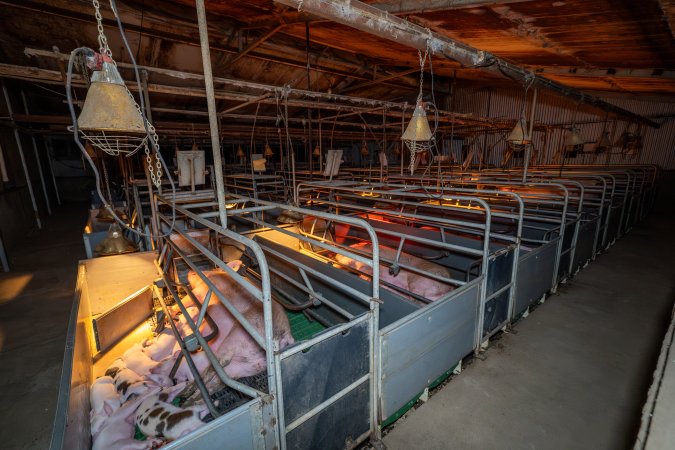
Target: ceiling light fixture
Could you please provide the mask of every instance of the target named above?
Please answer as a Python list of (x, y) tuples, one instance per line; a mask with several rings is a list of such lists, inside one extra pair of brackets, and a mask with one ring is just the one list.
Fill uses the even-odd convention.
[[(425, 104), (422, 99), (423, 95), (423, 82), (424, 68), (426, 60), (429, 55), (428, 42), (424, 57), (418, 49), (418, 53), (420, 64), (420, 86), (415, 108), (411, 119), (401, 138), (408, 148), (411, 156), (410, 166), (409, 166), (411, 174), (414, 172), (416, 155), (425, 151), (429, 151), (434, 144), (434, 132), (431, 131), (425, 108)], [(433, 85), (432, 87), (432, 95), (433, 93)]]

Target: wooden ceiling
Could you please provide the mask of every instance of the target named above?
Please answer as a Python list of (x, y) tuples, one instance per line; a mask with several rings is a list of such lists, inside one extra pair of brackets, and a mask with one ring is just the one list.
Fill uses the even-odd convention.
[[(366, 0), (370, 4), (429, 29), (528, 68), (562, 84), (604, 96), (656, 97), (675, 101), (675, 41), (673, 34), (675, 0)], [(418, 55), (415, 49), (282, 6), (271, 0), (206, 0), (214, 75), (276, 85), (396, 101), (414, 101), (418, 87)], [(0, 76), (40, 81), (42, 88), (33, 92), (33, 98), (51, 84), (53, 90), (62, 91), (63, 62), (44, 56), (27, 56), (26, 49), (68, 52), (81, 45), (98, 48), (93, 8), (89, 0), (0, 0)], [(128, 38), (139, 64), (201, 74), (202, 70), (194, 0), (117, 0)], [(449, 91), (453, 78), (460, 83), (513, 86), (513, 81), (434, 55), (435, 93), (441, 97)], [(187, 94), (171, 95), (152, 92), (152, 106), (168, 111), (191, 110), (204, 120), (204, 99)], [(101, 0), (106, 32), (116, 61), (128, 62), (108, 2)], [(150, 82), (182, 88), (200, 87), (200, 83), (187, 79), (166, 78), (154, 73)], [(47, 115), (63, 98), (56, 97), (32, 108)], [(186, 120), (180, 113), (164, 112), (165, 120)], [(219, 100), (219, 110), (227, 110), (238, 102)], [(276, 116), (275, 107), (267, 105), (259, 113)], [(254, 103), (240, 112), (251, 114), (257, 109)], [(311, 75), (307, 81), (308, 55)], [(130, 71), (122, 75), (131, 80)]]

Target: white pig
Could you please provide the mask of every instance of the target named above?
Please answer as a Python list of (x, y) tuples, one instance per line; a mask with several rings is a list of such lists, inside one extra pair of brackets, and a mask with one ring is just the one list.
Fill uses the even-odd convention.
[(136, 424), (139, 428), (146, 436), (174, 440), (205, 425), (200, 416), (206, 414), (206, 409), (204, 405), (187, 408), (180, 408), (172, 404), (162, 400), (164, 394), (156, 394), (147, 397), (139, 407), (136, 413)]
[[(150, 438), (145, 441), (139, 441), (134, 439), (134, 423), (135, 413), (139, 406), (147, 397), (146, 395), (128, 402), (116, 410), (105, 422), (98, 434), (94, 436), (92, 450), (143, 450), (148, 449), (160, 443), (160, 441)], [(152, 395), (159, 391), (159, 387), (147, 394)]]
[(137, 343), (132, 346), (123, 354), (122, 359), (126, 367), (132, 370), (142, 376), (150, 373), (152, 368), (156, 366), (157, 362), (150, 358), (147, 354), (143, 352), (143, 347), (141, 343)]
[[(388, 267), (380, 264), (380, 280), (399, 287), (433, 301), (437, 300), (455, 288), (450, 285), (401, 268), (397, 275), (390, 274)], [(414, 267), (425, 273), (429, 273), (450, 279), (450, 274), (445, 267), (401, 251), (399, 262), (408, 266)], [(368, 275), (372, 275), (372, 269), (368, 266), (343, 255), (338, 254), (335, 259), (339, 264), (354, 268)], [(380, 258), (390, 261), (395, 261), (397, 250), (380, 244), (379, 249)], [(372, 255), (372, 244), (365, 242), (349, 246), (358, 250)]]
[(90, 389), (90, 398), (91, 408), (90, 415), (91, 431), (92, 435), (97, 435), (107, 418), (120, 407), (120, 402), (119, 395), (115, 387), (113, 378), (106, 375), (95, 380)]
[(164, 330), (155, 337), (144, 342), (143, 352), (153, 360), (158, 362), (162, 360), (173, 353), (177, 344), (177, 342), (173, 334), (170, 330)]

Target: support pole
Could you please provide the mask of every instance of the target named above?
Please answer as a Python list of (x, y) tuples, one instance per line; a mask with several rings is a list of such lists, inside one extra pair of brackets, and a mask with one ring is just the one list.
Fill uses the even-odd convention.
[(219, 216), (222, 228), (227, 228), (227, 220), (225, 204), (225, 195), (222, 163), (221, 159), (219, 135), (216, 106), (210, 55), (210, 51), (204, 0), (196, 0), (196, 7), (198, 20), (203, 67), (209, 117), (209, 121), (215, 173)]
[(57, 184), (53, 167), (52, 158), (52, 153), (53, 147), (52, 142), (50, 137), (45, 137), (45, 145), (47, 156), (47, 160), (54, 188), (54, 192), (56, 197), (57, 203), (60, 207), (61, 202)]
[(3, 150), (1, 144), (0, 145), (0, 180), (3, 182), (9, 182), (9, 179), (6, 167)]
[(537, 101), (537, 90), (535, 87), (534, 91), (530, 113), (530, 120), (528, 134), (530, 138), (530, 143), (526, 146), (524, 158), (523, 175), (522, 181), (524, 184), (527, 180), (527, 175), (530, 158), (534, 139), (533, 138), (533, 127), (536, 107)]
[[(45, 202), (48, 214), (50, 215), (52, 214), (51, 207), (45, 181), (43, 172), (38, 152), (35, 136), (31, 133), (31, 138), (37, 167), (45, 200)], [(30, 115), (25, 95), (23, 89), (21, 95), (24, 108), (26, 115)]]
[(39, 215), (38, 207), (31, 183), (30, 177), (24, 155), (21, 141), (18, 129), (13, 119), (13, 114), (8, 92), (5, 84), (3, 80), (2, 84), (2, 88), (8, 111), (8, 114), (13, 125), (13, 129), (21, 162), (25, 175), (27, 187), (31, 198), (32, 206), (35, 216), (35, 218), (38, 229), (42, 229), (42, 224)]
[(3, 243), (2, 238), (0, 235), (0, 263), (4, 272), (9, 272), (10, 270), (8, 262)]

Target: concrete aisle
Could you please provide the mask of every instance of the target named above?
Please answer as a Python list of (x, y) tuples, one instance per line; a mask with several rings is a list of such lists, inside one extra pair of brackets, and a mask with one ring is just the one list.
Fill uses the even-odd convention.
[(43, 229), (27, 237), (18, 246), (21, 250), (12, 254), (11, 273), (0, 273), (0, 396), (2, 403), (0, 410), (0, 449), (45, 449), (49, 447), (63, 356), (68, 318), (72, 304), (77, 272), (77, 261), (85, 257), (81, 234), (86, 220), (86, 205), (63, 206), (50, 217), (43, 218), (45, 225)]
[(491, 346), (484, 361), (476, 359), (461, 373), (384, 437), (384, 442), (390, 450), (407, 449), (628, 449), (634, 444), (640, 416), (675, 297), (675, 216), (671, 213), (653, 212), (650, 216), (580, 273), (528, 317), (515, 326), (515, 334), (508, 334)]

